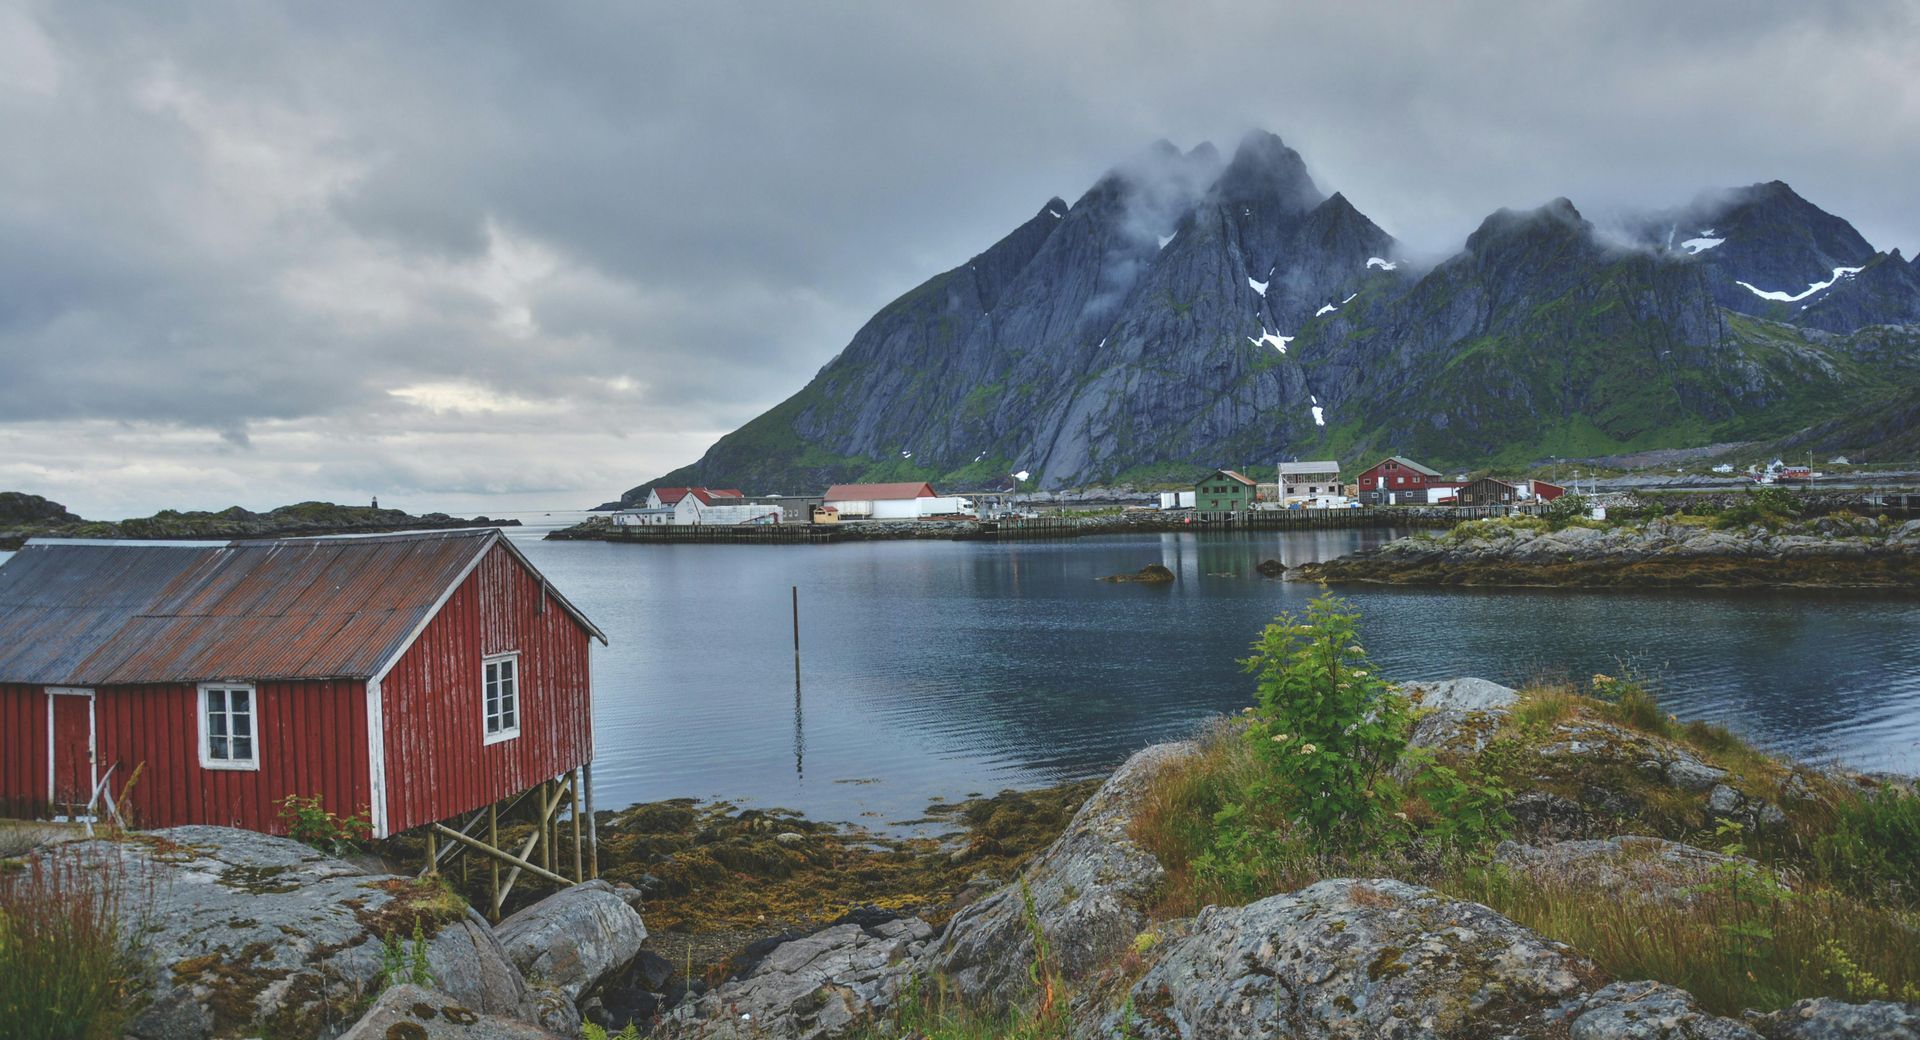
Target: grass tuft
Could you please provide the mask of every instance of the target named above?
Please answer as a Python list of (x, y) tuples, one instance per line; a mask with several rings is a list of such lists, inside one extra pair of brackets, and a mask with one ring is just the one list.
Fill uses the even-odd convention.
[(57, 846), (25, 860), (19, 868), (0, 872), (0, 1021), (9, 1040), (104, 1040), (117, 1036), (141, 1006), (147, 977), (141, 927), (123, 927), (123, 911), (139, 909), (130, 902), (139, 898), (117, 853), (91, 854)]

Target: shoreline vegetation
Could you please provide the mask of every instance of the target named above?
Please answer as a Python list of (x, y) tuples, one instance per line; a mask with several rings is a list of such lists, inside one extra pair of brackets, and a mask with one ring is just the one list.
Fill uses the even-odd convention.
[(1325, 584), (1367, 584), (1605, 589), (1747, 589), (1872, 590), (1920, 594), (1920, 520), (1858, 514), (1843, 508), (1812, 517), (1794, 493), (1768, 488), (1723, 501), (1703, 500), (1677, 508), (1660, 501), (1608, 511), (1608, 519), (1591, 519), (1581, 510), (1552, 510), (1536, 516), (1514, 516), (1461, 523), (1442, 534), (1417, 533), (1376, 548), (1293, 569), (1288, 578)]
[(309, 501), (258, 513), (236, 506), (216, 512), (162, 510), (149, 517), (112, 521), (88, 521), (41, 497), (14, 492), (0, 492), (0, 550), (17, 550), (31, 537), (161, 540), (240, 539), (383, 533), (477, 527), (520, 526), (520, 520), (495, 520), (485, 516), (462, 518), (440, 513), (412, 515), (400, 510)]

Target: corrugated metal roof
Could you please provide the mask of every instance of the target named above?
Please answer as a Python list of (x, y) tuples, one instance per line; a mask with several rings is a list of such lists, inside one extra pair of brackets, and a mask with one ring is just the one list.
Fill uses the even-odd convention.
[[(406, 645), (452, 589), (497, 541), (531, 569), (524, 556), (494, 529), (335, 538), (306, 538), (194, 544), (31, 542), (0, 567), (0, 682), (89, 686), (219, 679), (370, 678)], [(554, 598), (596, 638), (606, 637), (557, 592)]]
[(1337, 461), (1327, 460), (1321, 461), (1284, 462), (1279, 464), (1279, 471), (1281, 475), (1297, 475), (1324, 473), (1337, 473), (1340, 469), (1340, 465)]
[(922, 497), (937, 497), (930, 484), (923, 482), (891, 482), (893, 483), (837, 484), (830, 487), (824, 497), (831, 501), (868, 501), (914, 499)]

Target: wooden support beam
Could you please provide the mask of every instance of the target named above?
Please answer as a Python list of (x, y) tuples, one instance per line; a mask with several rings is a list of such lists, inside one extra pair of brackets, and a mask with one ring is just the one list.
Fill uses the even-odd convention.
[(436, 836), (436, 830), (445, 829), (439, 824), (435, 822), (425, 835), (426, 849), (424, 875), (436, 874), (438, 870), (438, 850)]
[(583, 858), (579, 789), (579, 773), (577, 769), (572, 771), (568, 786), (570, 803), (570, 816), (573, 851), (573, 878), (576, 883), (585, 880)]
[[(493, 910), (493, 916), (497, 917), (523, 868), (515, 860), (502, 860), (513, 865), (495, 899)], [(517, 858), (518, 861), (525, 861), (539, 838), (539, 831), (536, 829), (523, 844)]]
[(557, 883), (564, 886), (572, 884), (563, 877), (546, 870), (525, 860), (471, 838), (441, 824), (436, 823), (431, 825), (432, 830), (441, 835), (469, 846), (477, 853), (505, 862), (518, 869)]
[[(489, 919), (498, 924), (498, 911), (501, 901), (500, 865), (498, 860), (489, 858), (490, 879), (489, 884)], [(487, 844), (492, 847), (499, 847), (497, 803), (489, 806), (487, 810), (488, 826)]]
[(600, 876), (598, 861), (597, 822), (594, 814), (591, 763), (582, 765), (583, 791), (589, 847), (589, 865), (590, 877), (596, 879)]

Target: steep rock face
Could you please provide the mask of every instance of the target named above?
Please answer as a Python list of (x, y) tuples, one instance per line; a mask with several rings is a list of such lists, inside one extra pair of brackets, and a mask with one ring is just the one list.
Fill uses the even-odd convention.
[(1906, 262), (1897, 250), (1890, 254), (1875, 254), (1858, 273), (1840, 278), (1832, 287), (1800, 305), (1793, 317), (1794, 323), (1837, 333), (1845, 333), (1873, 324), (1920, 324), (1920, 271)]
[(924, 283), (880, 311), (803, 391), (718, 442), (700, 461), (655, 480), (804, 493), (831, 481), (924, 479), (966, 490), (1026, 472), (1043, 489), (1138, 480), (1184, 480), (1212, 468), (1332, 455), (1352, 463), (1401, 452), (1443, 465), (1508, 464), (1727, 440), (1771, 440), (1832, 416), (1832, 402), (1886, 391), (1911, 376), (1912, 351), (1889, 350), (1854, 330), (1920, 313), (1920, 282), (1903, 259), (1876, 255), (1852, 227), (1775, 181), (1713, 196), (1617, 235), (1598, 232), (1568, 200), (1494, 214), (1445, 263), (1420, 271), (1396, 258), (1393, 239), (1340, 194), (1325, 195), (1298, 154), (1270, 133), (1246, 137), (1225, 165), (1208, 145), (1184, 153), (1164, 142), (1107, 174), (1068, 208), (1057, 198), (983, 254)]
[(1692, 254), (1711, 273), (1716, 303), (1747, 314), (1767, 316), (1775, 310), (1755, 291), (1795, 294), (1831, 277), (1835, 269), (1865, 265), (1875, 251), (1850, 224), (1810, 203), (1782, 181), (1778, 180), (1703, 196), (1686, 208), (1654, 222), (1649, 229), (1667, 248)]

